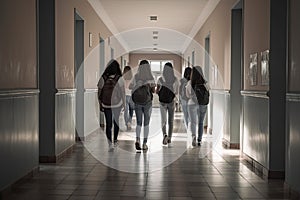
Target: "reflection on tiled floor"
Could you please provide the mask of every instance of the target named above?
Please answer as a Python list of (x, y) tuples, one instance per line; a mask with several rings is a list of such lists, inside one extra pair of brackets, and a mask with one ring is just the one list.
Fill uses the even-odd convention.
[[(155, 129), (157, 134), (151, 134), (148, 152), (136, 152), (134, 148), (134, 129), (131, 133), (124, 131), (120, 133), (119, 146), (114, 152), (108, 152), (104, 132), (100, 130), (87, 141), (83, 143), (77, 143), (74, 152), (67, 157), (63, 162), (56, 164), (40, 165), (40, 173), (32, 178), (14, 186), (12, 193), (6, 199), (41, 199), (45, 200), (66, 199), (106, 199), (110, 200), (119, 199), (163, 199), (177, 200), (200, 199), (290, 199), (289, 193), (282, 180), (267, 181), (260, 178), (241, 161), (238, 150), (225, 150), (218, 146), (214, 149), (209, 148), (209, 137), (206, 136), (203, 147), (190, 148), (181, 118), (181, 114), (175, 114), (177, 119), (172, 147), (165, 147), (161, 145), (162, 136), (160, 132), (159, 112), (154, 110), (151, 130)], [(201, 148), (206, 149), (203, 154)]]

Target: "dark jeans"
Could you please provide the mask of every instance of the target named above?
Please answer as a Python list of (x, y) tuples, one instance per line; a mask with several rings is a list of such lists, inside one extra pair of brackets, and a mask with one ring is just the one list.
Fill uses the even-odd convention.
[(114, 123), (114, 141), (117, 141), (119, 130), (119, 118), (122, 106), (117, 108), (105, 108), (104, 111), (106, 122), (106, 135), (109, 143), (113, 142), (112, 141), (112, 120)]

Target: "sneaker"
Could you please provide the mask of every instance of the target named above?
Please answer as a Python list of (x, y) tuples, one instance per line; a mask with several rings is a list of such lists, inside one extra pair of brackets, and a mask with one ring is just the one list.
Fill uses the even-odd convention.
[(192, 146), (195, 147), (196, 145), (196, 137), (195, 136), (191, 137), (193, 138), (192, 141)]
[(201, 146), (202, 144), (202, 142), (200, 141), (198, 141), (198, 146)]
[(129, 121), (127, 124), (127, 130), (131, 130), (131, 123)]
[(114, 150), (114, 148), (112, 144), (109, 144), (109, 147), (108, 152), (113, 152)]
[(114, 143), (114, 147), (116, 147), (120, 144), (118, 144), (118, 140), (115, 140)]
[(143, 150), (148, 150), (148, 147), (146, 143), (144, 143), (143, 146)]
[(136, 150), (140, 150), (139, 151), (141, 150), (140, 143), (138, 141), (136, 142), (135, 143)]
[(166, 145), (168, 140), (168, 137), (165, 133), (163, 140), (162, 144), (163, 142), (163, 145)]
[(171, 143), (171, 138), (169, 136), (167, 142), (168, 144)]

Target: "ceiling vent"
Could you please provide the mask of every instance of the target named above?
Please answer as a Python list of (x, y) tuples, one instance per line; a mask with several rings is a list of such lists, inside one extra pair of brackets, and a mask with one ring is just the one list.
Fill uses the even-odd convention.
[(156, 15), (152, 15), (151, 17), (150, 15), (150, 21), (157, 21), (157, 16)]

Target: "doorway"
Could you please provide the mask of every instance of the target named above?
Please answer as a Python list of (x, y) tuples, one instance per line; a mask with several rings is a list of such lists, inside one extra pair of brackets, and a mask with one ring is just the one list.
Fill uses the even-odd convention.
[[(209, 33), (205, 39), (205, 48), (204, 65), (204, 74), (207, 81), (209, 84), (209, 79), (210, 61), (210, 35)], [(206, 116), (204, 120), (204, 128), (208, 131), (206, 132), (212, 134), (213, 120), (213, 116), (212, 118), (213, 113), (213, 109), (211, 108), (212, 104), (213, 103), (210, 103), (208, 107), (207, 115)], [(213, 99), (213, 95), (211, 95), (210, 100), (211, 101), (209, 102), (213, 102), (212, 97)]]
[(82, 17), (77, 13), (76, 8), (74, 11), (74, 59), (75, 57), (74, 64), (75, 62), (74, 69), (76, 93), (76, 140), (82, 140), (84, 137), (84, 68), (83, 64), (84, 58), (84, 21)]

